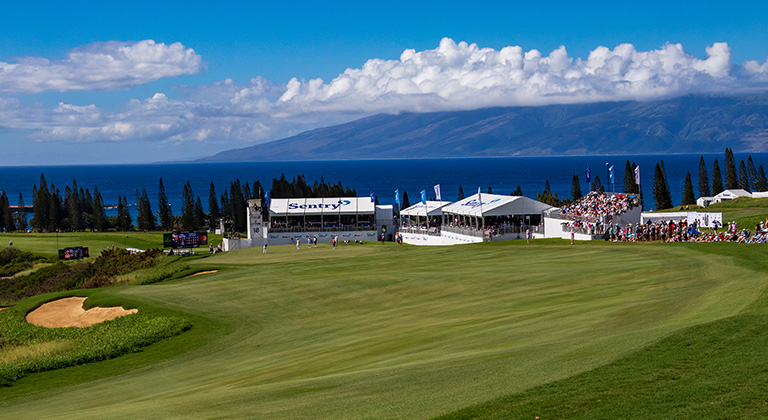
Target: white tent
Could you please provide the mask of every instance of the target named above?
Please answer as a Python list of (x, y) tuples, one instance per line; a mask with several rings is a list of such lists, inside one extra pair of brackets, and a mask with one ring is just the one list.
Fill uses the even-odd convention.
[(452, 202), (446, 201), (427, 201), (426, 206), (421, 202), (400, 211), (400, 216), (413, 217), (423, 217), (428, 214), (430, 216), (438, 216), (442, 215), (442, 210), (445, 206), (450, 204)]
[(479, 200), (478, 193), (460, 201), (444, 206), (442, 209), (443, 215), (447, 213), (464, 216), (481, 217), (515, 215), (526, 215), (541, 214), (552, 206), (521, 196), (507, 196), (491, 194), (481, 194), (482, 204)]

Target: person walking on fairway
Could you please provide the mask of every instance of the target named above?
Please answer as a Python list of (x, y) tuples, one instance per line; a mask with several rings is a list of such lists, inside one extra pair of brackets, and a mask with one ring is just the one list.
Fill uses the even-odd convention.
[(296, 240), (296, 244), (297, 250), (300, 250), (300, 238), (297, 238)]
[(531, 234), (530, 233), (530, 229), (527, 229), (526, 232), (526, 239), (527, 243), (530, 243), (530, 238)]
[(268, 244), (266, 242), (263, 246), (263, 254), (267, 254), (267, 248)]
[(573, 231), (571, 231), (570, 236), (570, 244), (573, 245), (574, 243), (574, 237), (575, 235)]

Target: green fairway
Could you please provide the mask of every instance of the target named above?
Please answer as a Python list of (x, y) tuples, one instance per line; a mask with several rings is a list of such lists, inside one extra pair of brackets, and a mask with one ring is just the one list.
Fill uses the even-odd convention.
[[(79, 246), (88, 247), (92, 256), (96, 256), (102, 250), (112, 247), (145, 249), (154, 248), (163, 249), (163, 233), (155, 232), (68, 232), (64, 233), (0, 233), (0, 249), (8, 247), (11, 241), (15, 247), (42, 255), (49, 256), (58, 256), (58, 249)], [(209, 243), (216, 245), (221, 244), (221, 235), (209, 234)], [(198, 253), (202, 252), (207, 253), (207, 246), (195, 249)]]
[[(206, 269), (219, 268), (217, 272), (154, 285), (105, 289), (99, 293), (115, 302), (124, 299), (185, 317), (193, 324), (192, 330), (134, 354), (107, 361), (29, 376), (0, 391), (0, 412), (13, 418), (68, 417), (167, 417), (352, 418), (428, 418), (551, 384), (626, 358), (672, 334), (745, 312), (764, 293), (763, 247), (728, 244), (635, 244), (587, 243), (570, 246), (563, 241), (535, 241), (530, 245), (514, 242), (436, 248), (370, 244), (296, 250), (290, 246), (272, 247), (266, 256), (258, 249), (241, 250), (190, 262)], [(731, 250), (747, 255), (736, 259)]]

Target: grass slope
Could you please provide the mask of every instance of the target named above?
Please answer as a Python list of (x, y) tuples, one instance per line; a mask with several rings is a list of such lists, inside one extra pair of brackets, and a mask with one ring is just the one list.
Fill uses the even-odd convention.
[[(748, 315), (765, 289), (761, 247), (730, 244), (622, 244), (592, 243), (569, 246), (563, 241), (537, 241), (530, 245), (515, 242), (434, 248), (368, 244), (297, 251), (288, 247), (273, 247), (266, 256), (258, 249), (241, 250), (191, 262), (220, 272), (154, 285), (102, 290), (103, 296), (140, 302), (148, 307), (188, 317), (193, 330), (147, 348), (143, 354), (28, 376), (9, 389), (0, 389), (0, 412), (12, 417), (143, 417), (382, 418), (428, 418), (477, 404), (489, 404), (478, 413), (501, 411), (508, 398), (533, 392), (625, 363), (634, 363), (634, 370), (619, 369), (619, 376), (640, 377), (676, 361), (664, 358), (657, 364), (654, 348), (692, 330), (704, 340), (721, 325)], [(737, 348), (738, 339), (720, 343), (724, 353)], [(655, 394), (653, 388), (646, 389), (647, 399)], [(586, 398), (597, 398), (594, 390)]]
[[(768, 297), (764, 295), (738, 315), (682, 330), (663, 340), (606, 366), (560, 381), (540, 386), (525, 392), (508, 396), (439, 417), (441, 419), (490, 419), (535, 418), (547, 419), (650, 418), (700, 419), (713, 418), (766, 418), (768, 414), (768, 395), (765, 391), (768, 375), (765, 363), (768, 357)], [(729, 248), (718, 248), (720, 254), (728, 254), (764, 275), (768, 270), (760, 249)]]
[[(158, 232), (68, 232), (59, 234), (43, 233), (0, 233), (0, 249), (8, 247), (11, 241), (15, 247), (41, 255), (50, 256), (58, 256), (58, 249), (78, 246), (89, 247), (90, 254), (95, 257), (103, 250), (111, 247), (148, 249), (153, 248), (163, 249), (163, 234)], [(209, 234), (209, 243), (221, 244), (221, 235)], [(195, 250), (207, 252), (207, 246)]]

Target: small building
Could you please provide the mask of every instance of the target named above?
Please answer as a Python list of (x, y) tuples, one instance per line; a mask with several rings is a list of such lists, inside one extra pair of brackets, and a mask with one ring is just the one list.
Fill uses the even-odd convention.
[(766, 196), (762, 193), (757, 193), (753, 194), (745, 190), (741, 189), (727, 189), (712, 197), (699, 197), (696, 202), (698, 206), (702, 207), (706, 207), (710, 205), (737, 198), (744, 197), (755, 198), (761, 196)]

